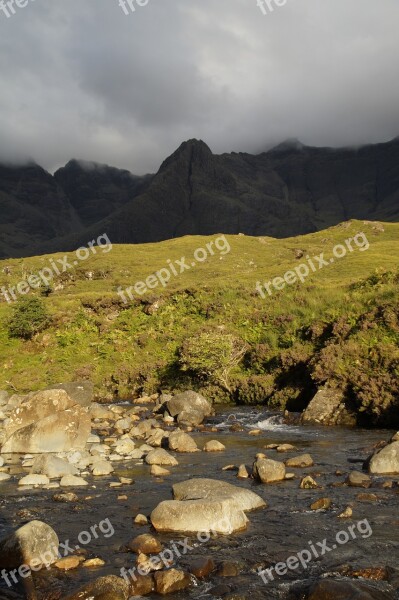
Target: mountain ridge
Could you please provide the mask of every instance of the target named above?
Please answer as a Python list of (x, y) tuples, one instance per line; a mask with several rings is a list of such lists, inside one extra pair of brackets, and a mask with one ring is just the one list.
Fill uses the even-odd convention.
[[(399, 137), (387, 142), (352, 148), (322, 148), (307, 146), (295, 139), (287, 140), (265, 152), (254, 155), (247, 153), (214, 154), (204, 141), (193, 139), (183, 142), (161, 165), (157, 173), (137, 176), (124, 169), (73, 159), (52, 175), (36, 164), (12, 167), (0, 165), (0, 230), (2, 237), (0, 244), (0, 257), (14, 257), (72, 250), (105, 233), (116, 243), (149, 243), (189, 235), (211, 235), (215, 233), (261, 235), (281, 238), (315, 232), (349, 219), (399, 221)], [(24, 221), (21, 214), (25, 209), (27, 216)]]

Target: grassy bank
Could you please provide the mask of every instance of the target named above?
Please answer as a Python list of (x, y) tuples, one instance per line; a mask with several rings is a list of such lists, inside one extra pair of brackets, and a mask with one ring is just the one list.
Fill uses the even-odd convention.
[[(116, 291), (133, 285), (184, 256), (190, 266), (195, 250), (217, 239), (192, 236), (162, 243), (134, 246), (117, 245), (108, 253), (98, 248), (96, 254), (53, 279), (48, 289), (29, 293), (41, 298), (51, 318), (45, 329), (28, 340), (11, 336), (8, 325), (16, 305), (0, 301), (0, 388), (23, 393), (61, 380), (87, 378), (93, 381), (100, 396), (123, 397), (169, 389), (193, 387), (220, 401), (268, 404), (272, 406), (299, 409), (306, 405), (317, 387), (326, 383), (341, 387), (369, 422), (391, 425), (399, 412), (399, 354), (398, 287), (399, 225), (353, 221), (315, 234), (283, 240), (242, 236), (226, 236), (231, 251), (223, 253), (215, 248), (207, 260), (171, 278), (165, 288), (159, 285), (141, 296), (133, 291), (127, 305)], [(50, 259), (61, 259), (62, 254), (24, 259), (1, 261), (0, 266), (0, 286), (9, 287), (48, 266)], [(271, 286), (263, 299), (255, 288), (256, 282), (268, 282), (298, 267), (321, 252), (328, 263), (308, 275), (303, 283), (297, 282), (278, 290)], [(370, 245), (367, 251), (353, 244), (353, 251), (331, 263), (333, 248), (359, 233), (364, 233)], [(75, 256), (69, 253), (68, 262), (74, 263)]]

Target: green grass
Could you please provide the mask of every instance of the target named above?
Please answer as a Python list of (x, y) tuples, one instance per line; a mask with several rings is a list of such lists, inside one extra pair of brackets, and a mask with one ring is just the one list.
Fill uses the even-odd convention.
[[(52, 325), (29, 342), (11, 338), (7, 327), (13, 307), (4, 301), (0, 303), (0, 388), (25, 392), (57, 381), (85, 377), (93, 379), (99, 395), (110, 397), (136, 395), (164, 388), (194, 386), (221, 400), (226, 399), (216, 386), (179, 369), (177, 353), (184, 340), (207, 330), (232, 333), (248, 344), (247, 357), (231, 374), (236, 390), (234, 400), (258, 402), (265, 398), (271, 405), (284, 406), (292, 400), (306, 401), (313, 385), (321, 385), (326, 381), (349, 387), (351, 395), (360, 393), (356, 386), (362, 381), (361, 372), (354, 382), (349, 376), (356, 361), (368, 357), (373, 344), (381, 343), (386, 348), (399, 343), (395, 320), (392, 324), (376, 319), (376, 330), (360, 327), (365, 315), (378, 308), (395, 310), (398, 288), (399, 224), (383, 224), (383, 229), (370, 222), (352, 221), (315, 234), (282, 240), (241, 236), (226, 236), (232, 251), (222, 257), (217, 250), (203, 263), (171, 279), (166, 288), (159, 287), (125, 305), (117, 293), (119, 286), (125, 288), (145, 279), (151, 274), (184, 256), (191, 262), (194, 251), (218, 237), (191, 236), (156, 244), (114, 246), (111, 252), (105, 253), (98, 249), (97, 254), (53, 280), (52, 285), (56, 290), (43, 300), (52, 318)], [(310, 257), (324, 253), (327, 260), (331, 259), (333, 247), (364, 231), (370, 244), (369, 250), (361, 252), (354, 244), (353, 252), (310, 275), (304, 283), (297, 283), (262, 299), (255, 288), (256, 281), (267, 282), (293, 269)], [(2, 261), (0, 265), (0, 286), (11, 286), (48, 265), (50, 259), (62, 258), (57, 255)], [(338, 360), (324, 356), (338, 346), (341, 350), (349, 344), (349, 351)], [(380, 368), (379, 376), (397, 367), (390, 363)], [(345, 335), (330, 332), (335, 328), (344, 327)], [(298, 248), (304, 252), (304, 258), (294, 258)], [(371, 362), (364, 365), (364, 375), (373, 367)], [(306, 331), (313, 326), (318, 331), (313, 335)], [(70, 263), (77, 257), (72, 253), (68, 253)], [(158, 307), (148, 310), (156, 301), (160, 301)], [(92, 280), (86, 279), (89, 272), (95, 274)], [(388, 358), (379, 356), (380, 363)]]

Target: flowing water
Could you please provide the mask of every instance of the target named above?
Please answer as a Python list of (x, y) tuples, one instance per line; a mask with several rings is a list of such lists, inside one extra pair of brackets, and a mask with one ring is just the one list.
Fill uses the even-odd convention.
[[(299, 582), (342, 573), (344, 568), (361, 569), (372, 567), (389, 567), (390, 580), (372, 583), (387, 593), (385, 598), (396, 598), (395, 592), (399, 587), (398, 567), (399, 549), (398, 478), (393, 478), (392, 488), (382, 487), (387, 478), (373, 478), (373, 486), (367, 490), (342, 485), (349, 470), (361, 470), (362, 463), (371, 453), (375, 444), (390, 437), (393, 432), (382, 430), (306, 427), (284, 424), (282, 416), (251, 409), (220, 408), (211, 422), (218, 432), (192, 434), (201, 447), (209, 439), (218, 439), (227, 447), (223, 453), (178, 454), (179, 466), (172, 469), (172, 474), (163, 480), (151, 478), (148, 466), (136, 461), (117, 463), (115, 475), (133, 477), (135, 484), (114, 489), (108, 486), (116, 477), (89, 479), (90, 487), (77, 490), (80, 501), (64, 504), (53, 501), (54, 490), (17, 491), (15, 484), (2, 484), (1, 513), (1, 535), (31, 519), (43, 520), (54, 528), (62, 542), (68, 540), (71, 547), (77, 546), (79, 533), (109, 518), (115, 533), (107, 538), (99, 532), (84, 547), (88, 557), (102, 557), (106, 562), (105, 566), (92, 569), (81, 568), (64, 573), (53, 568), (39, 573), (35, 578), (42, 598), (59, 598), (90, 580), (106, 574), (119, 575), (121, 567), (132, 568), (136, 557), (123, 547), (138, 534), (151, 532), (150, 526), (138, 526), (132, 521), (137, 513), (149, 514), (160, 501), (171, 498), (171, 484), (195, 477), (207, 477), (221, 480), (253, 490), (267, 502), (268, 508), (248, 514), (250, 522), (246, 532), (214, 537), (202, 544), (195, 536), (190, 536), (191, 549), (177, 561), (177, 565), (184, 568), (196, 557), (210, 557), (217, 563), (231, 561), (240, 565), (239, 574), (233, 577), (222, 577), (214, 574), (191, 589), (169, 597), (204, 599), (226, 596), (231, 599), (243, 597), (281, 599), (291, 598), (291, 587)], [(295, 479), (272, 485), (257, 484), (252, 479), (237, 480), (235, 471), (221, 471), (224, 466), (246, 464), (249, 470), (257, 452), (265, 452), (270, 459), (283, 460), (307, 451), (313, 456), (315, 466), (307, 469), (288, 469), (296, 474)], [(307, 565), (278, 576), (273, 570), (275, 580), (265, 583), (257, 573), (258, 568), (268, 568), (312, 547), (309, 542), (324, 555), (312, 558)], [(272, 443), (291, 443), (299, 449), (295, 453), (280, 454), (273, 450), (264, 450), (264, 445)], [(328, 511), (312, 511), (309, 504), (322, 497), (329, 497), (334, 502)], [(299, 489), (300, 478), (306, 474), (312, 475), (322, 487), (311, 490)], [(11, 592), (2, 581), (0, 598), (22, 597), (15, 586)], [(167, 547), (180, 538), (175, 535), (156, 535)], [(349, 519), (336, 518), (348, 506), (353, 506), (353, 517)], [(359, 493), (375, 494), (375, 499), (356, 499)], [(232, 423), (243, 425), (244, 431), (231, 432)], [(253, 428), (261, 429), (261, 435), (251, 437), (248, 433)], [(126, 493), (127, 499), (117, 499)], [(347, 533), (352, 525), (352, 534)]]

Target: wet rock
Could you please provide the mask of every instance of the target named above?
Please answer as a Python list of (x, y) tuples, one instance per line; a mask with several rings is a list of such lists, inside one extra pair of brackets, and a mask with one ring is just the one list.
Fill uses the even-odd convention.
[(104, 460), (99, 460), (94, 463), (92, 469), (92, 474), (95, 476), (105, 476), (109, 475), (114, 472), (114, 469), (112, 465), (108, 462)]
[(241, 464), (243, 465), (240, 465), (237, 476), (237, 478), (241, 479), (245, 479), (249, 478), (249, 474), (248, 472), (245, 464)]
[(310, 508), (315, 511), (318, 510), (326, 510), (330, 508), (332, 504), (332, 500), (329, 498), (321, 498), (311, 504)]
[(187, 533), (212, 532), (226, 534), (245, 529), (248, 522), (245, 512), (266, 506), (265, 502), (257, 495), (251, 491), (224, 482), (207, 479), (193, 479), (173, 486), (174, 500), (161, 502), (151, 514), (151, 520), (154, 527), (157, 531), (175, 531)]
[(133, 539), (128, 545), (129, 549), (137, 553), (152, 554), (156, 554), (162, 551), (163, 547), (161, 543), (153, 536), (149, 534), (142, 534)]
[(373, 474), (399, 474), (399, 441), (394, 441), (375, 453), (369, 461), (368, 468), (369, 472)]
[(115, 453), (121, 455), (126, 456), (133, 452), (135, 448), (135, 443), (130, 438), (126, 438), (128, 439), (119, 440), (116, 442), (113, 449)]
[(315, 489), (319, 487), (316, 481), (310, 476), (305, 476), (307, 477), (303, 477), (300, 483), (300, 488), (303, 489)]
[(341, 519), (347, 518), (351, 518), (353, 515), (353, 511), (352, 507), (348, 506), (345, 510), (338, 515), (337, 518), (343, 518)]
[(268, 459), (261, 458), (257, 460), (254, 464), (253, 469), (253, 473), (254, 477), (258, 479), (263, 483), (272, 483), (284, 480), (285, 478), (286, 471), (284, 463)]
[(58, 558), (58, 553), (59, 541), (56, 533), (50, 526), (43, 522), (34, 520), (18, 529), (6, 538), (0, 541), (0, 564), (2, 568), (9, 569), (17, 568), (21, 565), (27, 564), (33, 567), (45, 566), (54, 563)]
[(87, 486), (88, 482), (81, 477), (79, 477), (71, 475), (67, 475), (62, 478), (60, 482), (61, 487), (72, 487)]
[(319, 390), (309, 404), (302, 416), (302, 423), (306, 423), (326, 425), (338, 425), (355, 426), (357, 422), (356, 414), (348, 407), (343, 394), (340, 390), (331, 389), (327, 387)]
[(164, 439), (167, 435), (165, 431), (159, 428), (158, 428), (149, 432), (145, 435), (145, 439), (147, 444), (152, 447), (161, 447), (162, 443)]
[(141, 596), (145, 596), (149, 594), (155, 590), (155, 584), (154, 579), (152, 575), (143, 575), (135, 574), (135, 579), (130, 584), (130, 596), (135, 596), (139, 597)]
[(218, 452), (223, 451), (226, 449), (224, 445), (218, 441), (216, 440), (212, 440), (207, 442), (204, 446), (203, 450), (206, 452)]
[(134, 522), (135, 523), (139, 525), (143, 525), (143, 526), (148, 524), (148, 520), (146, 516), (142, 514), (139, 514), (135, 517)]
[(78, 475), (78, 469), (68, 462), (58, 457), (51, 455), (42, 454), (36, 457), (33, 462), (30, 473), (35, 474), (42, 474), (52, 479), (60, 478), (66, 475)]
[[(145, 554), (139, 553), (136, 561), (137, 567), (140, 573), (147, 574), (152, 573), (150, 572), (158, 571), (163, 569), (165, 565), (159, 557), (153, 557), (151, 558)], [(174, 562), (173, 558), (169, 560), (166, 558), (166, 565), (171, 566)]]
[(82, 567), (87, 568), (93, 568), (103, 566), (105, 565), (105, 561), (99, 558), (93, 558), (86, 560), (82, 563)]
[(239, 575), (243, 570), (243, 565), (240, 563), (232, 561), (225, 561), (218, 567), (217, 575), (221, 577), (235, 577)]
[(19, 486), (41, 486), (48, 485), (50, 482), (49, 478), (45, 475), (35, 474), (31, 474), (33, 475), (27, 475), (21, 478), (18, 483)]
[(349, 473), (349, 474), (346, 481), (349, 486), (354, 487), (360, 487), (367, 488), (371, 485), (371, 481), (370, 477), (366, 474), (361, 472), (355, 471), (353, 471)]
[(220, 584), (210, 589), (209, 592), (211, 595), (218, 598), (226, 596), (231, 591), (230, 587), (224, 584)]
[(54, 494), (53, 498), (53, 501), (58, 502), (64, 502), (66, 503), (71, 502), (76, 502), (80, 499), (78, 497), (75, 493), (71, 492), (66, 492), (68, 493), (60, 493)]
[(91, 600), (128, 600), (129, 596), (129, 584), (123, 579), (113, 575), (98, 578), (95, 582), (89, 583), (78, 591), (67, 596), (64, 600)]
[(308, 600), (389, 600), (386, 594), (363, 583), (355, 583), (344, 581), (336, 581), (329, 579), (325, 579), (312, 586), (307, 597)]
[(152, 476), (158, 477), (162, 477), (170, 475), (171, 473), (170, 471), (160, 466), (156, 465), (152, 465), (151, 468), (150, 472)]
[(196, 578), (200, 579), (204, 579), (208, 577), (215, 569), (215, 564), (212, 558), (206, 557), (202, 558), (199, 558), (191, 562), (190, 567), (190, 571)]
[(359, 578), (371, 580), (376, 581), (388, 581), (390, 578), (390, 573), (388, 567), (372, 567), (360, 569), (354, 569), (349, 567), (344, 569), (341, 573), (348, 577), (355, 578)]
[(66, 571), (77, 568), (80, 564), (80, 558), (77, 556), (72, 555), (61, 559), (55, 562), (55, 567), (59, 569), (60, 570)]
[(184, 453), (191, 453), (199, 451), (197, 444), (191, 436), (183, 432), (175, 432), (169, 435), (169, 448), (174, 451)]
[(178, 461), (170, 454), (166, 450), (159, 448), (161, 449), (155, 449), (148, 453), (145, 459), (146, 463), (150, 465), (157, 465), (174, 466), (178, 466)]
[(188, 574), (180, 570), (174, 569), (169, 569), (171, 570), (156, 573), (154, 574), (156, 592), (159, 594), (164, 595), (177, 592), (188, 588), (192, 584), (191, 578)]
[(378, 497), (376, 494), (372, 493), (359, 493), (358, 495), (357, 493), (356, 499), (363, 502), (371, 502), (373, 503), (378, 501)]
[(283, 444), (278, 446), (277, 446), (276, 450), (278, 451), (276, 452), (283, 453), (293, 451), (297, 450), (298, 449), (294, 446), (290, 444)]
[(304, 454), (299, 456), (298, 456), (288, 459), (285, 463), (286, 467), (293, 468), (305, 468), (313, 466), (314, 464), (313, 460), (310, 454)]

